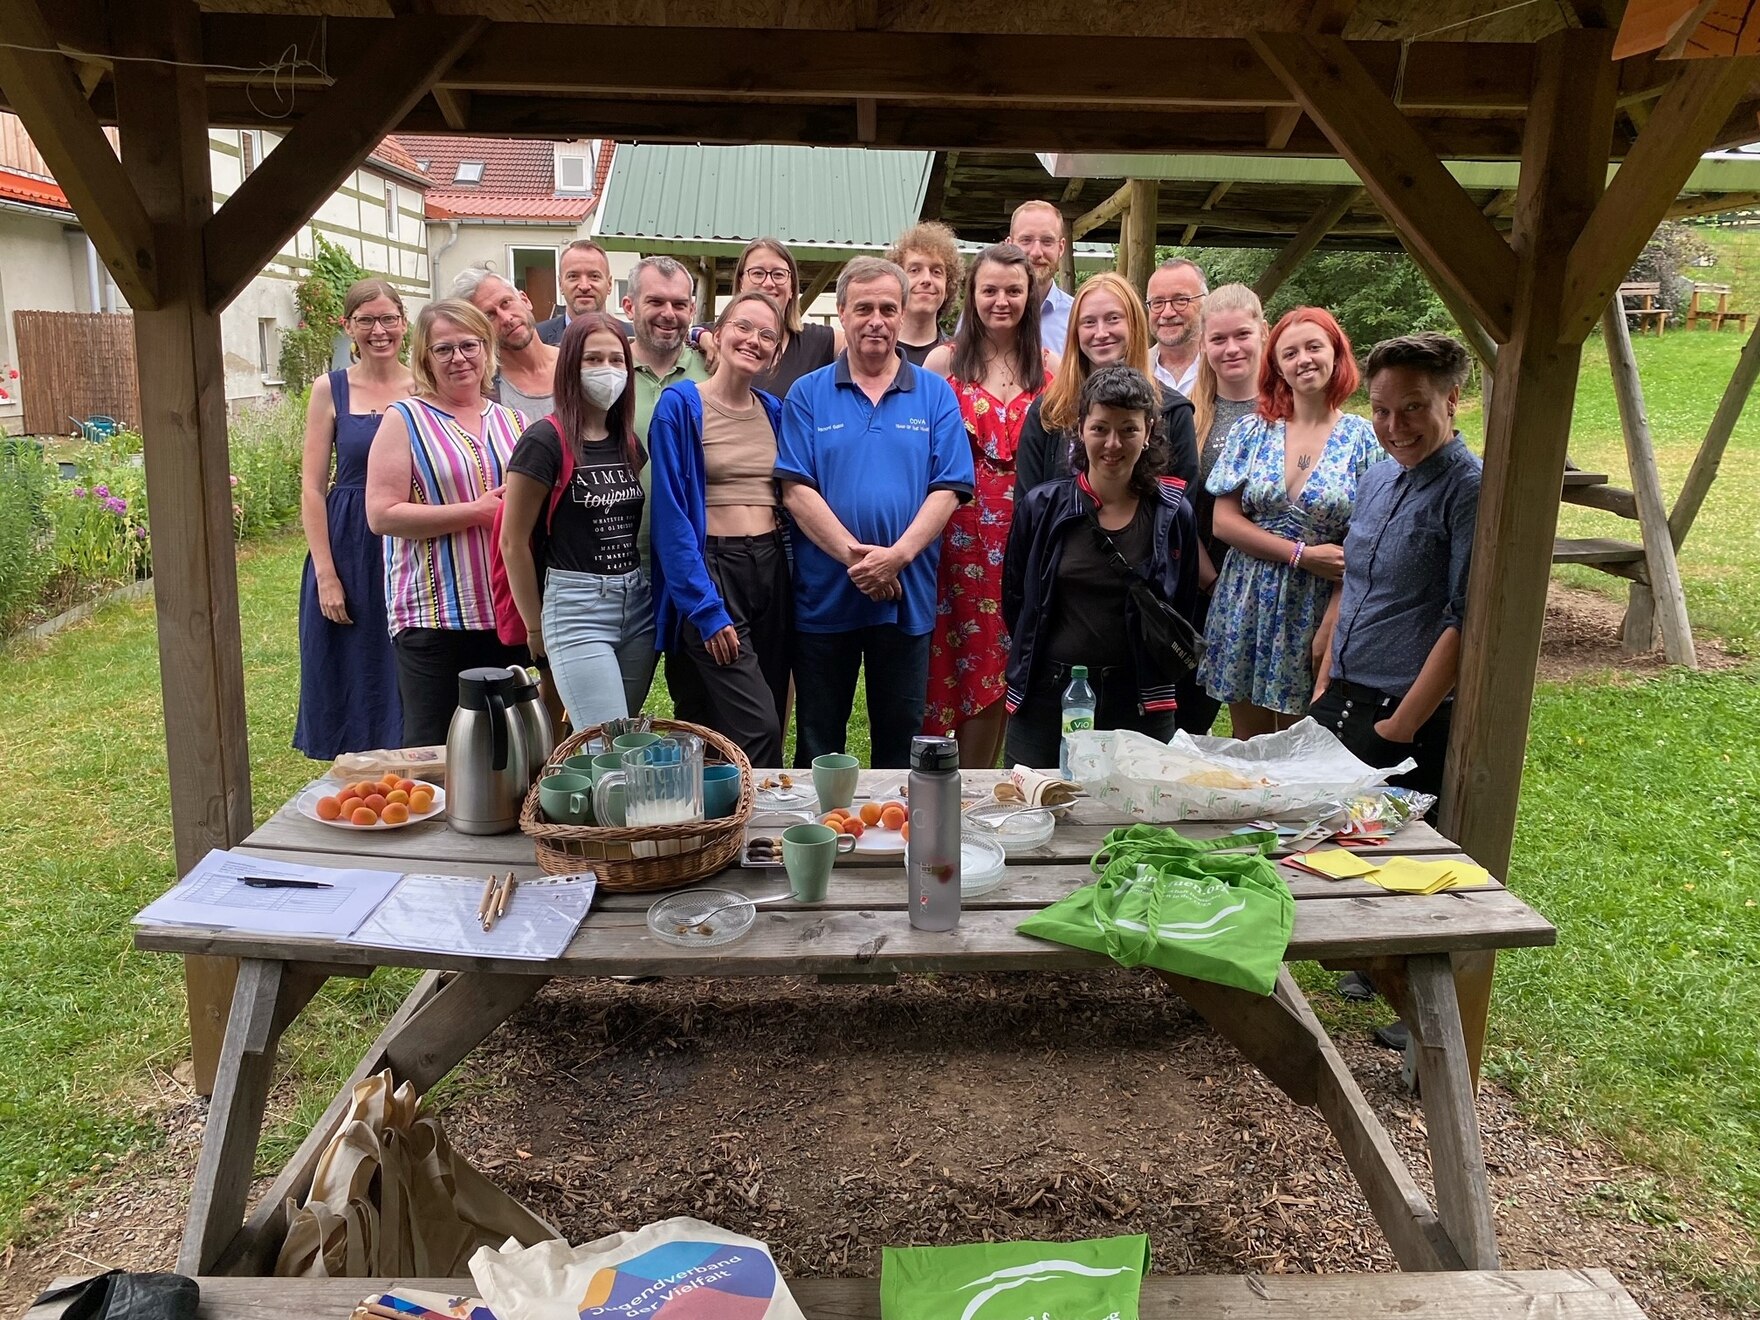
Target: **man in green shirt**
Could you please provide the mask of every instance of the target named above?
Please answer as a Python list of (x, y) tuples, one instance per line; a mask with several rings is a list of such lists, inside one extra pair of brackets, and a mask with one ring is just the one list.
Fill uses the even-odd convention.
[[(695, 311), (695, 284), (690, 274), (679, 262), (668, 256), (647, 256), (635, 266), (622, 305), (633, 326), (634, 340), (632, 347), (636, 393), (636, 431), (645, 451), (649, 424), (664, 386), (679, 380), (706, 381), (710, 373), (699, 352), (687, 342)], [(650, 563), (649, 531), (651, 500), (645, 498), (637, 545), (643, 564)], [(644, 496), (651, 496), (651, 472), (645, 463), (640, 475)]]

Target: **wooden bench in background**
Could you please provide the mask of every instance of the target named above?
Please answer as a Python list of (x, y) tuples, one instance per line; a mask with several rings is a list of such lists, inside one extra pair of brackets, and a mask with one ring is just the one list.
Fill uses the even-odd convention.
[[(1663, 334), (1669, 314), (1668, 310), (1661, 302), (1660, 282), (1629, 282), (1619, 286), (1618, 295), (1621, 307), (1629, 318), (1635, 318), (1639, 333), (1644, 335), (1653, 326), (1658, 338)], [(1629, 300), (1638, 300), (1634, 307)]]
[[(1581, 1270), (1307, 1275), (1157, 1276), (1144, 1280), (1139, 1314), (1146, 1320), (1408, 1320), (1535, 1320), (1646, 1320), (1640, 1308), (1614, 1276), (1602, 1269)], [(202, 1277), (198, 1320), (345, 1320), (362, 1297), (398, 1284), (443, 1294), (473, 1288), (469, 1280), (289, 1279)], [(790, 1289), (808, 1320), (880, 1320), (877, 1279), (791, 1280)], [(59, 1320), (60, 1306), (27, 1311), (25, 1320)]]
[[(1721, 330), (1726, 321), (1736, 323), (1745, 333), (1750, 313), (1728, 309), (1728, 304), (1732, 290), (1730, 285), (1715, 283), (1694, 283), (1686, 319), (1687, 329), (1695, 328), (1702, 320), (1708, 322), (1713, 330)], [(1715, 310), (1703, 304), (1715, 298)]]

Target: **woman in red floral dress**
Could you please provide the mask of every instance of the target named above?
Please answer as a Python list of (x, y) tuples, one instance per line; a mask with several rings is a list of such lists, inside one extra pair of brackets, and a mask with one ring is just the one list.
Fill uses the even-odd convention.
[(1000, 610), (1003, 563), (1013, 512), (1016, 446), (1026, 411), (1050, 378), (1040, 344), (1038, 305), (1031, 296), (1032, 273), (1024, 252), (1010, 243), (985, 248), (970, 265), (965, 283), (964, 315), (952, 342), (931, 352), (925, 368), (947, 377), (956, 394), (972, 446), (976, 477), (974, 498), (956, 511), (944, 529), (939, 568), (937, 620), (931, 642), (924, 732), (957, 737), (962, 768), (994, 768), (1002, 750), (1006, 725), (1005, 670), (1010, 641)]

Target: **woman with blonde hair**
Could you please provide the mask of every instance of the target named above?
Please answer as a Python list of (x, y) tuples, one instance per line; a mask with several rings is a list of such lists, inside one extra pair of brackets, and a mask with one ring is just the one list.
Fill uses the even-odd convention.
[(767, 294), (781, 307), (784, 316), (783, 341), (769, 369), (752, 383), (755, 388), (783, 399), (798, 378), (832, 363), (845, 346), (841, 324), (804, 323), (799, 302), (802, 291), (798, 264), (786, 245), (779, 239), (764, 236), (749, 243), (738, 260), (733, 279), (734, 293), (753, 291)]
[(488, 397), (496, 370), (495, 338), (488, 320), (468, 300), (448, 299), (427, 304), (418, 314), (410, 335), (410, 361), (415, 394), (390, 406), (373, 441), (368, 463), (365, 502), (369, 528), (384, 538), (385, 599), (403, 709), (401, 746), (443, 743), (456, 704), (458, 672), (467, 668), (525, 663), (526, 649), (504, 645), (497, 635), (490, 581), (490, 530), (502, 501), (507, 464), (527, 419)]
[(924, 366), (931, 352), (948, 342), (939, 325), (951, 304), (963, 273), (955, 232), (940, 221), (921, 221), (902, 233), (885, 256), (906, 272), (907, 297), (898, 340), (899, 351), (914, 365)]
[[(1124, 365), (1151, 377), (1150, 353), (1154, 342), (1142, 300), (1122, 277), (1108, 271), (1088, 278), (1078, 289), (1070, 310), (1067, 345), (1051, 383), (1029, 410), (1022, 426), (1016, 458), (1016, 501), (1038, 485), (1069, 476), (1081, 391), (1091, 373), (1101, 366)], [(1192, 404), (1177, 392), (1156, 389), (1161, 422), (1159, 443), (1165, 448), (1164, 472), (1190, 486), (1198, 476)]]
[[(1229, 546), (1214, 535), (1214, 498), (1205, 487), (1225, 440), (1236, 423), (1256, 412), (1259, 374), (1269, 330), (1258, 295), (1245, 285), (1234, 283), (1215, 288), (1203, 302), (1198, 332), (1199, 356), (1197, 375), (1191, 394), (1198, 447), (1199, 480), (1188, 491), (1197, 520), (1200, 543), (1213, 565), (1221, 566)], [(1209, 733), (1222, 704), (1195, 677), (1179, 685), (1179, 727), (1191, 733)], [(1198, 611), (1191, 621), (1201, 632), (1205, 627), (1211, 598), (1207, 588), (1198, 596)]]
[(382, 541), (369, 530), (365, 505), (368, 456), (384, 411), (413, 392), (413, 375), (398, 358), (406, 330), (404, 305), (395, 286), (376, 277), (353, 283), (344, 296), (343, 327), (351, 342), (354, 365), (316, 378), (308, 402), (302, 470), (302, 521), (310, 549), (302, 577), (299, 612), (300, 688), (294, 747), (313, 759), (329, 760), (341, 754), (398, 745), (402, 735), (395, 660), (386, 624)]

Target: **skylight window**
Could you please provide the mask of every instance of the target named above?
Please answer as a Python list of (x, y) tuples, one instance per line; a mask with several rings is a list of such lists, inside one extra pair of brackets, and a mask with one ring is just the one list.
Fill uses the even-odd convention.
[(456, 169), (453, 182), (458, 183), (476, 184), (481, 182), (484, 174), (484, 161), (460, 161)]

